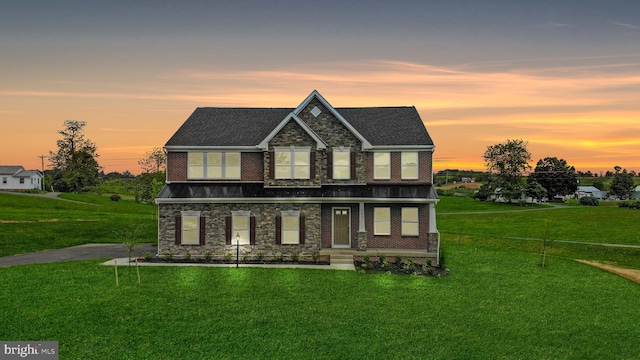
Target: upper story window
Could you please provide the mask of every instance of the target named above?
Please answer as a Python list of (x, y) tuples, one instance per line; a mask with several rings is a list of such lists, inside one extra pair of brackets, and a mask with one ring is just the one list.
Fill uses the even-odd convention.
[(310, 179), (310, 148), (276, 148), (274, 153), (275, 157), (275, 179)]
[(391, 179), (390, 153), (389, 152), (375, 152), (374, 155), (374, 179)]
[(351, 175), (351, 165), (350, 163), (351, 157), (350, 148), (338, 148), (333, 150), (333, 166), (332, 173), (333, 179), (350, 179)]
[(419, 175), (418, 164), (418, 152), (401, 152), (401, 179), (418, 179)]
[(241, 164), (239, 152), (190, 152), (188, 155), (188, 179), (240, 179), (240, 172)]

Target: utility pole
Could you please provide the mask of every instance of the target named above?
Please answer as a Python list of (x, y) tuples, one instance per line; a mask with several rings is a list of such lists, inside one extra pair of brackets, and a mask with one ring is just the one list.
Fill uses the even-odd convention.
[(42, 167), (42, 172), (44, 175), (44, 158), (48, 156), (42, 155), (41, 156), (37, 156), (41, 159), (42, 166), (41, 169)]

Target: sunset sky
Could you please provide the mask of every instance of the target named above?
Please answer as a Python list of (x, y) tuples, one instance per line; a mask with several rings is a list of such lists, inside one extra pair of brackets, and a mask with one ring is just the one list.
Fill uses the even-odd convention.
[(536, 0), (402, 1), (355, 0), (295, 1), (115, 0), (109, 1), (27, 0), (0, 3), (0, 165), (22, 165), (28, 169), (41, 169), (40, 157), (55, 149), (65, 119), (86, 120), (85, 135), (98, 145), (99, 161), (105, 172), (128, 170), (139, 174), (137, 162), (147, 150), (162, 146), (196, 107), (296, 107), (315, 88), (335, 107), (415, 105), (435, 143), (434, 168), (484, 169), (482, 156), (487, 146), (510, 139), (527, 139), (534, 162), (549, 155), (565, 159), (578, 170), (607, 171), (617, 165), (640, 172), (640, 0)]

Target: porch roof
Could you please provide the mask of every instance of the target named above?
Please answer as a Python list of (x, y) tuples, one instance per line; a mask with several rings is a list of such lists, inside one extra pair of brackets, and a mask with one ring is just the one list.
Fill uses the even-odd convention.
[(437, 200), (438, 196), (432, 185), (328, 185), (317, 188), (264, 187), (263, 184), (212, 184), (200, 183), (196, 184), (188, 183), (172, 183), (164, 186), (157, 198), (159, 202), (169, 199), (265, 199), (268, 203), (269, 199), (284, 200), (288, 198), (294, 199), (307, 198), (330, 199), (334, 198), (347, 199), (351, 198), (366, 199), (398, 199)]

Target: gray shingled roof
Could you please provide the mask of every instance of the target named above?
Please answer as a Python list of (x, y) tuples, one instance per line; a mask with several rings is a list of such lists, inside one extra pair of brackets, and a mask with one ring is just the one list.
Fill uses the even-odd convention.
[[(204, 107), (197, 108), (166, 144), (166, 146), (255, 146), (268, 136), (271, 131), (290, 113), (296, 109), (290, 108), (219, 108)], [(434, 145), (415, 107), (369, 107), (367, 108), (336, 108), (334, 109), (374, 146), (395, 145)]]
[(0, 175), (13, 175), (22, 170), (24, 170), (25, 169), (21, 166), (0, 166)]
[(433, 142), (426, 129), (415, 107), (370, 107), (368, 108), (336, 108), (336, 111), (342, 115), (350, 124), (374, 146), (385, 145), (433, 145)]

